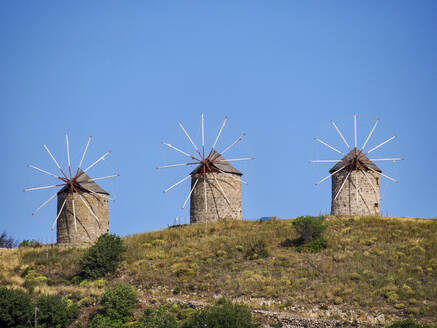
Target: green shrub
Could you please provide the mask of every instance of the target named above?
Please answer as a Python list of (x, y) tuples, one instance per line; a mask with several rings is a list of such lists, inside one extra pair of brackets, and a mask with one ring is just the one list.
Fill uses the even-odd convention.
[(253, 322), (252, 314), (248, 307), (244, 305), (234, 304), (230, 301), (226, 301), (221, 304), (205, 308), (196, 312), (191, 318), (182, 325), (182, 328), (202, 328), (206, 327), (211, 328), (254, 328), (259, 327), (259, 324)]
[(70, 301), (70, 303), (59, 296), (55, 295), (43, 295), (38, 298), (37, 304), (38, 310), (38, 327), (43, 328), (62, 328), (67, 326), (71, 323), (78, 317), (79, 311), (77, 305)]
[(162, 306), (156, 310), (150, 309), (146, 309), (143, 315), (138, 322), (135, 328), (178, 328), (179, 326), (174, 315), (168, 311), (168, 307)]
[(316, 253), (326, 248), (326, 239), (322, 237), (315, 239), (312, 241), (310, 243), (298, 246), (297, 249), (299, 251), (307, 250), (311, 253)]
[(248, 248), (246, 251), (245, 257), (250, 260), (254, 260), (260, 258), (265, 258), (269, 256), (265, 241), (263, 240), (256, 240), (248, 246)]
[(323, 217), (301, 216), (292, 221), (293, 226), (298, 233), (300, 234), (299, 238), (302, 244), (307, 244), (318, 238), (322, 237), (323, 232), (326, 230), (326, 227), (323, 220)]
[(0, 287), (0, 327), (9, 328), (20, 328), (31, 327), (31, 321), (33, 314), (33, 308), (30, 296), (21, 291), (9, 289), (5, 287)]
[(111, 318), (100, 314), (97, 314), (93, 319), (88, 327), (93, 328), (121, 328), (124, 326), (124, 322), (122, 320), (116, 319)]
[(120, 320), (123, 322), (127, 322), (131, 317), (133, 313), (133, 308), (137, 301), (137, 295), (133, 288), (126, 284), (118, 284), (112, 289), (108, 289), (103, 295), (101, 301), (102, 306), (103, 304), (103, 315), (112, 319), (116, 320)]
[(35, 248), (42, 247), (42, 244), (36, 240), (23, 240), (19, 245), (18, 247), (20, 248), (23, 247), (30, 247)]
[(109, 273), (115, 272), (122, 260), (122, 254), (126, 249), (121, 238), (113, 234), (105, 233), (99, 237), (95, 244), (88, 249), (79, 261), (80, 269), (79, 275), (85, 279), (97, 279), (102, 277)]
[(432, 328), (432, 326), (428, 325), (423, 325), (419, 323), (418, 323), (411, 319), (406, 319), (408, 320), (398, 321), (397, 321), (393, 323), (388, 326), (385, 327), (389, 328)]

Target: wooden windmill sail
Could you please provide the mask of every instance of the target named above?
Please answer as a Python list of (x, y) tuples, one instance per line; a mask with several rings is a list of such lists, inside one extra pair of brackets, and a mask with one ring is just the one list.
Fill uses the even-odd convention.
[(88, 140), (80, 162), (74, 174), (72, 172), (70, 158), (69, 141), (67, 133), (66, 136), (66, 142), (68, 166), (68, 170), (63, 170), (55, 158), (46, 145), (44, 147), (59, 170), (60, 175), (58, 175), (29, 164), (28, 167), (50, 176), (60, 181), (61, 183), (46, 186), (29, 188), (24, 189), (24, 191), (44, 190), (61, 187), (59, 191), (54, 194), (36, 209), (31, 215), (35, 214), (57, 196), (58, 200), (57, 211), (57, 215), (52, 226), (52, 231), (57, 225), (57, 243), (65, 245), (77, 245), (93, 243), (100, 235), (109, 231), (109, 216), (108, 205), (109, 193), (99, 186), (96, 181), (107, 179), (120, 176), (117, 174), (95, 178), (88, 176), (86, 172), (109, 155), (110, 151), (107, 152), (86, 168), (82, 170), (82, 165), (90, 143), (91, 137)]
[(315, 184), (318, 185), (331, 177), (332, 183), (331, 214), (336, 215), (380, 215), (380, 177), (382, 176), (394, 182), (399, 181), (382, 173), (382, 170), (373, 162), (382, 161), (391, 161), (395, 162), (403, 159), (401, 158), (368, 158), (368, 155), (396, 137), (394, 136), (377, 145), (368, 151), (363, 151), (380, 120), (377, 120), (361, 148), (357, 147), (357, 121), (355, 113), (354, 116), (354, 146), (352, 149), (337, 126), (332, 120), (331, 123), (338, 133), (348, 149), (347, 155), (318, 138), (315, 138), (315, 140), (343, 156), (341, 159), (333, 160), (314, 160), (310, 162), (319, 163), (336, 163), (329, 171), (329, 175)]
[(187, 163), (175, 164), (157, 167), (160, 169), (181, 166), (186, 166), (197, 165), (195, 169), (184, 178), (163, 191), (167, 192), (183, 182), (191, 178), (191, 187), (188, 195), (181, 208), (184, 209), (190, 199), (190, 223), (214, 221), (221, 219), (242, 219), (241, 192), (241, 183), (248, 184), (241, 179), (242, 173), (232, 166), (230, 162), (251, 160), (254, 158), (242, 158), (226, 159), (222, 156), (244, 138), (244, 133), (221, 152), (217, 152), (215, 149), (223, 129), (227, 121), (226, 117), (209, 152), (205, 152), (204, 114), (201, 115), (202, 124), (202, 147), (200, 151), (188, 133), (180, 122), (177, 123), (196, 151), (196, 155), (187, 153), (167, 143), (163, 142), (163, 144), (190, 158), (192, 161)]

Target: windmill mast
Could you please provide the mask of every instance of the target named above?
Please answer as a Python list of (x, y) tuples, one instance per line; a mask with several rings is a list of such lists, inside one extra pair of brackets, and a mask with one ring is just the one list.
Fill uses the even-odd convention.
[(188, 176), (178, 181), (163, 191), (167, 192), (181, 184), (191, 177), (191, 186), (183, 204), (181, 209), (184, 209), (190, 199), (190, 223), (214, 221), (227, 218), (232, 219), (242, 219), (241, 202), (241, 183), (248, 184), (241, 180), (241, 173), (232, 166), (229, 162), (236, 162), (252, 160), (254, 158), (248, 157), (240, 157), (227, 160), (221, 156), (231, 149), (243, 139), (244, 133), (229, 145), (220, 153), (216, 152), (215, 148), (218, 143), (228, 119), (229, 118), (225, 117), (210, 150), (206, 150), (205, 118), (203, 112), (201, 115), (201, 149), (198, 148), (188, 132), (180, 121), (178, 125), (193, 147), (199, 158), (188, 152), (165, 142), (162, 143), (172, 149), (192, 159), (191, 162), (163, 165), (156, 168), (161, 169), (195, 165), (195, 167)]
[(373, 162), (388, 161), (400, 161), (404, 158), (394, 157), (369, 159), (367, 155), (377, 150), (381, 147), (395, 138), (394, 136), (378, 144), (365, 153), (364, 150), (377, 126), (379, 122), (379, 118), (375, 123), (360, 149), (358, 149), (357, 116), (358, 115), (354, 114), (354, 147), (352, 150), (343, 134), (333, 120), (331, 123), (339, 135), (348, 150), (347, 154), (332, 146), (319, 138), (315, 138), (315, 140), (335, 152), (344, 156), (339, 159), (330, 159), (312, 160), (311, 163), (336, 163), (330, 170), (330, 174), (315, 184), (318, 185), (331, 178), (332, 184), (331, 214), (336, 215), (379, 215), (380, 211), (380, 176), (397, 183), (397, 180), (383, 173), (380, 168)]

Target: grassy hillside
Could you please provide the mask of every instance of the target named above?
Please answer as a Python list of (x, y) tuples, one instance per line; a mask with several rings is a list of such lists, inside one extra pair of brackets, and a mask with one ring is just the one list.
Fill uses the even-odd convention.
[[(277, 220), (266, 222), (249, 222), (227, 221), (207, 225), (199, 224), (134, 235), (123, 239), (128, 248), (123, 264), (116, 275), (103, 280), (73, 284), (71, 278), (77, 270), (77, 259), (84, 250), (80, 248), (21, 249), (2, 252), (0, 266), (0, 283), (27, 290), (32, 293), (62, 294), (74, 301), (78, 301), (84, 310), (91, 312), (105, 286), (123, 281), (137, 287), (143, 304), (157, 304), (171, 298), (210, 302), (219, 295), (246, 302), (253, 308), (293, 313), (301, 316), (374, 322), (373, 318), (383, 313), (386, 320), (412, 316), (420, 320), (431, 321), (437, 316), (437, 220), (374, 218), (340, 218), (328, 217), (326, 230), (327, 248), (318, 253), (298, 252), (295, 247), (284, 247), (280, 244), (287, 238), (292, 239), (298, 237), (290, 220)], [(247, 259), (246, 252), (254, 245), (264, 242), (269, 256), (263, 258)], [(31, 274), (22, 275), (26, 267), (32, 267)]]

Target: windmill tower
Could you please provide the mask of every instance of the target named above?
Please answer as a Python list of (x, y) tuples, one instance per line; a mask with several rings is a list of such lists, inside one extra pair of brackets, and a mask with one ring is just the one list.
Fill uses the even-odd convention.
[(72, 174), (70, 156), (68, 135), (66, 133), (66, 144), (67, 150), (68, 170), (64, 171), (46, 145), (44, 147), (59, 170), (61, 174), (59, 175), (52, 173), (29, 164), (28, 166), (40, 172), (53, 177), (62, 183), (45, 186), (29, 188), (24, 189), (24, 191), (29, 191), (50, 189), (60, 187), (62, 188), (38, 207), (31, 215), (35, 214), (57, 196), (57, 215), (51, 227), (52, 231), (57, 224), (57, 243), (60, 245), (85, 245), (93, 243), (99, 236), (109, 231), (109, 214), (108, 207), (109, 193), (100, 187), (95, 181), (107, 179), (119, 176), (118, 174), (96, 178), (91, 178), (85, 173), (109, 155), (110, 150), (85, 169), (81, 168), (83, 162), (91, 140), (90, 136), (75, 174)]
[(394, 136), (379, 144), (365, 153), (364, 149), (380, 120), (377, 120), (361, 148), (357, 147), (357, 121), (355, 113), (354, 116), (354, 148), (351, 148), (342, 134), (334, 122), (331, 122), (348, 149), (347, 155), (318, 138), (314, 139), (344, 157), (337, 160), (314, 160), (310, 162), (319, 163), (336, 163), (329, 171), (329, 175), (315, 184), (318, 185), (331, 177), (332, 181), (332, 188), (331, 211), (331, 215), (380, 215), (380, 176), (384, 177), (394, 182), (399, 181), (382, 173), (382, 170), (373, 162), (382, 161), (391, 161), (395, 162), (403, 159), (401, 158), (369, 158), (366, 156), (395, 138)]
[(229, 162), (251, 160), (254, 158), (236, 158), (227, 160), (222, 156), (244, 138), (244, 133), (220, 153), (215, 150), (215, 147), (228, 119), (226, 117), (209, 152), (205, 152), (204, 117), (202, 113), (202, 148), (200, 151), (188, 133), (180, 122), (177, 123), (196, 151), (196, 156), (185, 152), (167, 143), (163, 142), (163, 144), (192, 159), (192, 162), (162, 166), (157, 168), (160, 169), (173, 167), (197, 165), (195, 169), (187, 176), (165, 190), (165, 193), (172, 189), (183, 182), (191, 178), (191, 189), (182, 207), (183, 210), (190, 199), (190, 223), (217, 221), (221, 219), (242, 219), (241, 183), (248, 184), (241, 179), (242, 173), (232, 166)]

